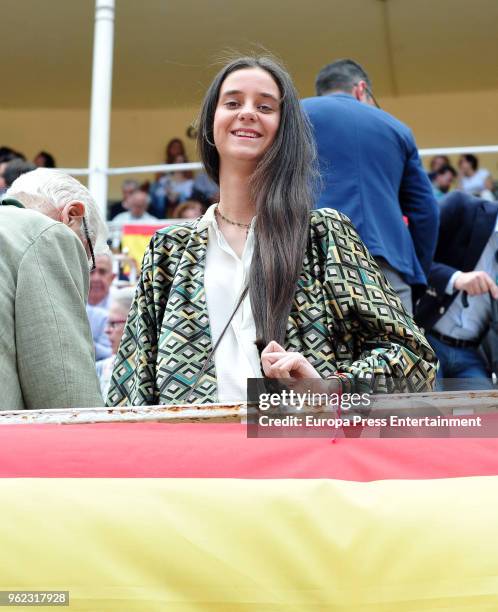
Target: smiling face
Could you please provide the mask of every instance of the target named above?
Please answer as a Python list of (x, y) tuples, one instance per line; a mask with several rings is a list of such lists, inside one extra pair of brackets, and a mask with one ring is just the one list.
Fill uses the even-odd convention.
[(214, 140), (220, 159), (220, 164), (227, 159), (258, 163), (275, 139), (280, 121), (280, 92), (278, 86), (270, 74), (261, 68), (244, 68), (230, 73), (222, 84), (214, 117), (213, 134)]

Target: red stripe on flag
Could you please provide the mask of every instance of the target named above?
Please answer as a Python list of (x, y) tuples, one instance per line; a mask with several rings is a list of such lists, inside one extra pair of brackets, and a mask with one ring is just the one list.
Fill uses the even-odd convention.
[(173, 224), (170, 222), (165, 222), (164, 224), (160, 223), (154, 225), (142, 224), (135, 224), (129, 225), (125, 224), (122, 231), (123, 235), (139, 235), (152, 236), (156, 232), (164, 227)]
[(263, 439), (247, 438), (245, 426), (237, 424), (209, 424), (119, 423), (86, 425), (0, 425), (0, 477), (98, 477), (226, 478), (327, 478), (360, 481), (387, 479), (420, 479), (491, 475), (498, 475), (498, 439), (340, 439), (335, 443), (325, 438), (309, 438)]

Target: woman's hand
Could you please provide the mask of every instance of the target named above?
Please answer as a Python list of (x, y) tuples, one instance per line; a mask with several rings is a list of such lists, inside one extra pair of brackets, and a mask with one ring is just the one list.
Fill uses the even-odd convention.
[(266, 377), (271, 378), (283, 379), (288, 378), (304, 378), (308, 379), (315, 378), (321, 378), (320, 375), (304, 356), (296, 352), (287, 351), (275, 341), (271, 341), (261, 353), (261, 362), (263, 371)]

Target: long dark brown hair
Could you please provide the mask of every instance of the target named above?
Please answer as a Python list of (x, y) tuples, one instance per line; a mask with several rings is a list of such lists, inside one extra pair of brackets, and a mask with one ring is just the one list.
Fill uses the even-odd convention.
[(283, 345), (287, 323), (303, 262), (309, 231), (309, 213), (313, 206), (313, 190), (316, 174), (316, 156), (311, 127), (301, 108), (298, 96), (289, 74), (274, 59), (266, 57), (241, 57), (233, 60), (216, 75), (207, 92), (202, 105), (199, 119), (198, 142), (199, 153), (209, 176), (218, 184), (220, 159), (214, 143), (213, 126), (215, 113), (222, 84), (229, 74), (244, 68), (261, 68), (270, 74), (279, 88), (281, 97), (280, 122), (275, 139), (258, 164), (251, 178), (251, 194), (256, 206), (255, 247), (249, 275), (249, 291), (256, 328), (257, 344), (260, 351), (273, 339)]

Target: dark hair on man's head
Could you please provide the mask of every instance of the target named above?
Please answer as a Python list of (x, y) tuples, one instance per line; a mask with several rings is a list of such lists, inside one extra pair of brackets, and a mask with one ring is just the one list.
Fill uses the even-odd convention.
[(0, 162), (1, 164), (4, 160), (5, 162), (4, 157), (9, 154), (14, 153), (14, 150), (11, 148), (7, 146), (0, 146)]
[(479, 163), (478, 159), (475, 155), (471, 154), (462, 154), (460, 159), (463, 159), (467, 161), (475, 172), (479, 168)]
[(41, 164), (36, 164), (39, 166), (49, 168), (54, 168), (56, 167), (56, 163), (54, 158), (51, 154), (46, 151), (41, 151), (35, 156), (35, 159), (40, 158), (41, 158), (42, 162)]
[(352, 91), (353, 87), (358, 84), (361, 80), (365, 81), (371, 90), (372, 85), (368, 75), (360, 64), (350, 59), (342, 59), (329, 64), (320, 70), (317, 76), (315, 83), (316, 92), (318, 96), (324, 95), (334, 91), (343, 91), (348, 93)]
[(35, 164), (25, 161), (20, 158), (16, 158), (11, 161), (7, 163), (3, 175), (4, 180), (7, 188), (11, 186), (14, 181), (20, 176), (25, 173), (29, 172), (36, 169)]
[(437, 167), (440, 166), (446, 165), (450, 165), (450, 160), (448, 156), (439, 154), (432, 157), (429, 163), (429, 167), (432, 172), (436, 172)]
[(243, 69), (260, 68), (269, 74), (278, 87), (280, 94), (280, 123), (274, 140), (259, 162), (251, 178), (251, 191), (257, 214), (255, 226), (255, 247), (250, 269), (249, 290), (256, 328), (257, 344), (260, 351), (273, 339), (282, 344), (285, 338), (287, 323), (304, 257), (309, 231), (309, 213), (313, 206), (313, 189), (316, 178), (316, 155), (311, 127), (301, 107), (299, 98), (290, 76), (282, 66), (269, 56), (257, 57), (240, 57), (230, 62), (216, 75), (207, 92), (201, 108), (197, 142), (200, 155), (209, 177), (219, 185), (220, 158), (214, 142), (213, 126), (215, 113), (222, 84), (231, 73)]
[(440, 176), (446, 174), (447, 172), (451, 172), (451, 173), (455, 178), (457, 175), (457, 173), (454, 167), (448, 164), (445, 164), (435, 172), (435, 176)]
[(0, 147), (0, 163), (9, 162), (16, 159), (26, 160), (24, 155), (13, 150), (7, 147)]

